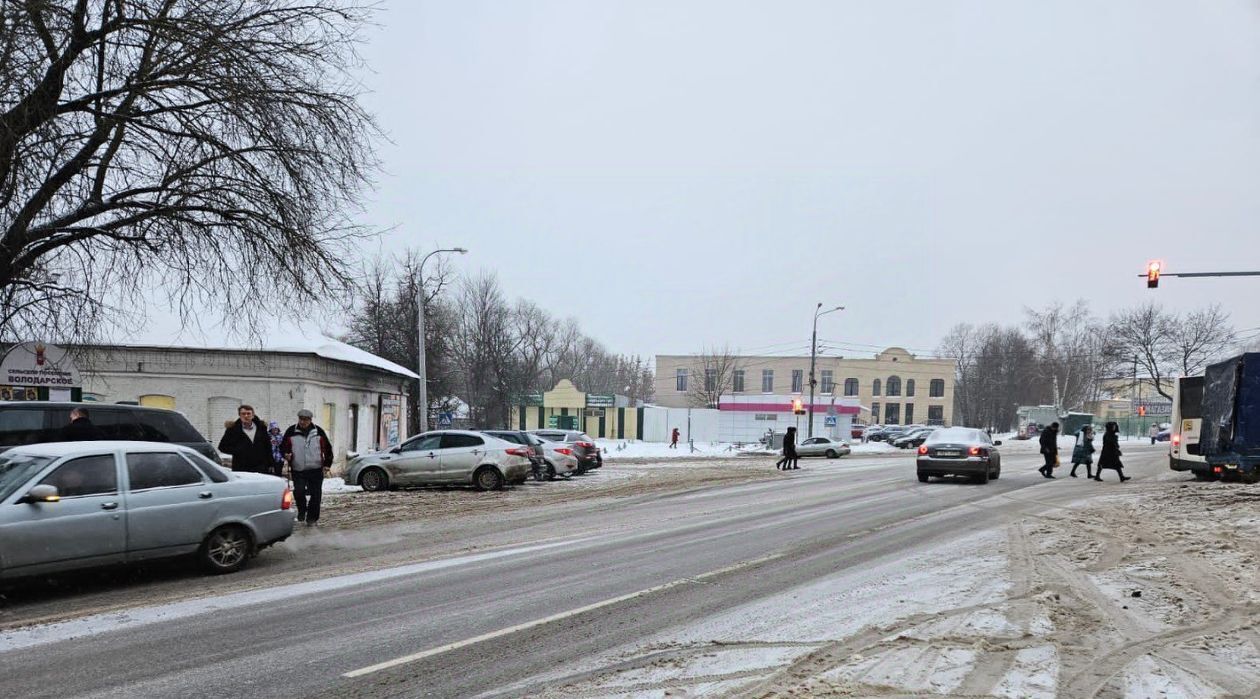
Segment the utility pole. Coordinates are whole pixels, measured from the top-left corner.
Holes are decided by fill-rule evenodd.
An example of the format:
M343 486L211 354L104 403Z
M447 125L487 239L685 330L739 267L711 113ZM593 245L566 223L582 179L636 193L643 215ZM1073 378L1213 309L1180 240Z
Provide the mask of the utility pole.
M811 342L811 359L809 375L809 385L810 389L808 413L809 417L807 437L813 437L814 417L815 374L817 347L817 323L820 316L837 311L844 310L844 306L838 306L827 311L819 312L823 305L820 301L816 307L813 322L813 328Z
M435 254L448 252L467 253L466 249L465 248L438 249L427 254L422 260L418 268L417 291L418 363L419 386L416 407L419 417L418 423L419 433L428 431L428 403L425 340L424 322L425 318L425 302L423 285L424 281L423 272L425 262Z

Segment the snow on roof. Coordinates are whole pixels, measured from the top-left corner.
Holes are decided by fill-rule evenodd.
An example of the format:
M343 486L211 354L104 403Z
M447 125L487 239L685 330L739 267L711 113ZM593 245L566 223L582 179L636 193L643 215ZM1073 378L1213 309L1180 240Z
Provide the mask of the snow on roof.
M318 332L289 325L278 325L262 331L263 337L241 342L232 342L228 332L218 332L210 337L192 330L181 330L172 334L151 330L115 343L119 346L182 349L234 350L251 350L284 353L311 354L327 359L345 362L378 369L413 379L419 378L418 374L407 368Z

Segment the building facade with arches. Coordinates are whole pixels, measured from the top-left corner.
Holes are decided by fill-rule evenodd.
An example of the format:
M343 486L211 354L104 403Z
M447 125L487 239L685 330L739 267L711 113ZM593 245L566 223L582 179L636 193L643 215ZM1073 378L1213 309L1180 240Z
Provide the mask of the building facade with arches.
M889 347L869 358L818 355L816 362L815 402L825 402L833 397L856 400L861 406L860 422L866 424L915 424L952 425L956 368L951 360L920 358L900 347ZM779 394L808 396L809 356L769 356L747 355L734 358L732 375L723 391L734 396ZM695 355L656 355L656 404L669 407L687 407L695 392L690 390L690 381L706 381L703 359Z

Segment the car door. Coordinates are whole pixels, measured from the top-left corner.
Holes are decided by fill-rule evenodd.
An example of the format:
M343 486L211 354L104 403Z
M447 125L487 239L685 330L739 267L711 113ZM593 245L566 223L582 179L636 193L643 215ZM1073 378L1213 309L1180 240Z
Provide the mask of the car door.
M449 433L442 436L440 452L441 456L443 479L448 482L458 482L471 481L472 475L476 468L482 463L486 448L484 440L476 436L457 433Z
M382 457L381 464L388 472L392 483L400 485L421 485L442 482L440 454L440 443L443 433L432 433L419 436L400 445L398 454Z
M29 504L6 504L0 514L0 564L7 573L31 573L122 562L125 550L126 514L119 492L118 464L113 452L67 459L45 476L18 490L10 500L20 497L35 485L44 484L58 487L60 501Z
M801 442L797 447L797 454L800 456L814 456L820 453L818 445L822 438L815 437L813 438L809 438Z
M208 533L218 514L225 505L226 491L207 481L204 475L176 452L130 452L125 454L127 481L126 505L127 511L127 538L128 560L134 560L169 555L197 548Z

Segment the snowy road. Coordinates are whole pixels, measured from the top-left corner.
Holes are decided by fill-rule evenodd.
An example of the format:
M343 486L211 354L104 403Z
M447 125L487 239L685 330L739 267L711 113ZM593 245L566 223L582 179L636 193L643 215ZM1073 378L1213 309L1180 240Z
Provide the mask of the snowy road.
M209 599L174 602L0 632L0 696L365 697L410 696L610 696L627 687L626 696L660 695L662 691L738 693L772 669L819 651L812 638L849 638L879 619L896 617L899 594L935 585L950 594L938 600L941 609L978 604L1003 593L1012 584L996 556L1011 522L1139 484L1167 472L1162 450L1126 449L1133 482L1123 485L1065 478L1049 482L1035 473L1036 454L1006 454L1002 478L985 486L949 482L917 483L911 458L866 458L803 462L806 469L761 481L549 511L549 523L532 540L479 553L222 594ZM679 683L692 669L667 655L671 648L740 637L779 640L732 643L712 674ZM1044 661L1045 648L1032 646L1023 659L1032 666ZM849 595L864 589L886 592L883 599ZM785 625L797 629L800 640L783 640ZM1036 694L1033 683L1015 693Z

